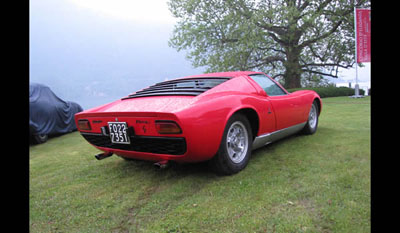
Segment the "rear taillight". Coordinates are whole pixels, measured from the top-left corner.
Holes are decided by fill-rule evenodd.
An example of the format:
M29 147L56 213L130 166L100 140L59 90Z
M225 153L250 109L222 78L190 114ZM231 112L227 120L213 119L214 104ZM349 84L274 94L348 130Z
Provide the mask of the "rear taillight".
M81 130L91 130L91 126L89 120L84 119L80 119L79 121L78 119L78 128Z
M156 124L156 128L159 134L181 134L182 132L181 128L178 125L178 124L172 121L156 121L155 124Z

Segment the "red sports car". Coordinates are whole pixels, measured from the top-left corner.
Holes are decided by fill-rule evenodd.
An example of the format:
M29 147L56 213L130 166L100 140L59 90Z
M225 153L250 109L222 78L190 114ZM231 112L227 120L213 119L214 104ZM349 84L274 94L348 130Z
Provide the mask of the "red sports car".
M75 121L82 136L90 143L104 152L95 156L99 160L115 154L126 159L134 159L154 161L159 165L166 165L168 161L185 162L197 162L209 160L212 166L219 174L234 174L245 168L248 163L252 150L259 148L284 137L301 131L306 134L312 134L316 132L322 105L319 95L313 91L306 90L289 93L277 82L262 72L241 71L233 72L212 73L197 75L161 82L136 92L116 101L75 114Z

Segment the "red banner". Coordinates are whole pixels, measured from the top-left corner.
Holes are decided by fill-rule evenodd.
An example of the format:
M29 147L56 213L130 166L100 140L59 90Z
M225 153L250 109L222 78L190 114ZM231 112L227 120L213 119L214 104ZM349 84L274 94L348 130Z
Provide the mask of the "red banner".
M370 9L356 9L356 34L357 56L357 63L368 62L370 62L371 58L371 14Z

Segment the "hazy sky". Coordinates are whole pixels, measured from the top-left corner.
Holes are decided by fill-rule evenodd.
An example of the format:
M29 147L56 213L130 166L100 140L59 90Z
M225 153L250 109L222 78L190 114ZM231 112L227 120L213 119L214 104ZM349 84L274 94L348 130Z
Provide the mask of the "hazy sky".
M177 21L175 19L169 11L167 7L167 0L153 0L149 1L137 0L68 0L77 5L86 9L98 12L100 14L104 14L117 19L121 19L125 20L134 21L140 24L173 24Z
M169 79L193 74L202 73L204 69L194 69L189 61L185 59L185 51L179 52L168 46L168 40L171 35L175 19L170 14L165 1L151 1L115 0L111 1L89 0L30 0L30 81L44 84L50 87L60 98L77 102L85 109L113 101L152 84Z
M204 68L194 69L189 61L185 59L186 52L182 51L178 53L175 49L168 47L168 40L171 35L176 20L169 11L167 5L167 0L154 0L150 1L134 0L30 0L30 81L46 84L61 98L78 102L84 109L115 100L156 82L183 76L202 73ZM369 63L365 63L366 67L359 69L359 82L370 81L370 68ZM341 80L354 82L355 76L354 69L341 71Z

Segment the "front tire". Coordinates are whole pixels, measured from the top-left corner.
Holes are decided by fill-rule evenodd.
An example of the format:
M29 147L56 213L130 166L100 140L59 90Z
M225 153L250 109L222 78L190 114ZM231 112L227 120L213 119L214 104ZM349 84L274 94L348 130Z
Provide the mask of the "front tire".
M303 133L306 134L310 135L315 133L317 129L318 125L318 104L314 101L311 107L309 114L308 120L304 128L303 129Z
M225 175L229 175L234 174L244 169L247 165L251 154L252 146L252 132L250 124L247 118L243 115L239 114L234 114L228 121L225 128L218 152L217 153L210 162L215 171L219 174Z

